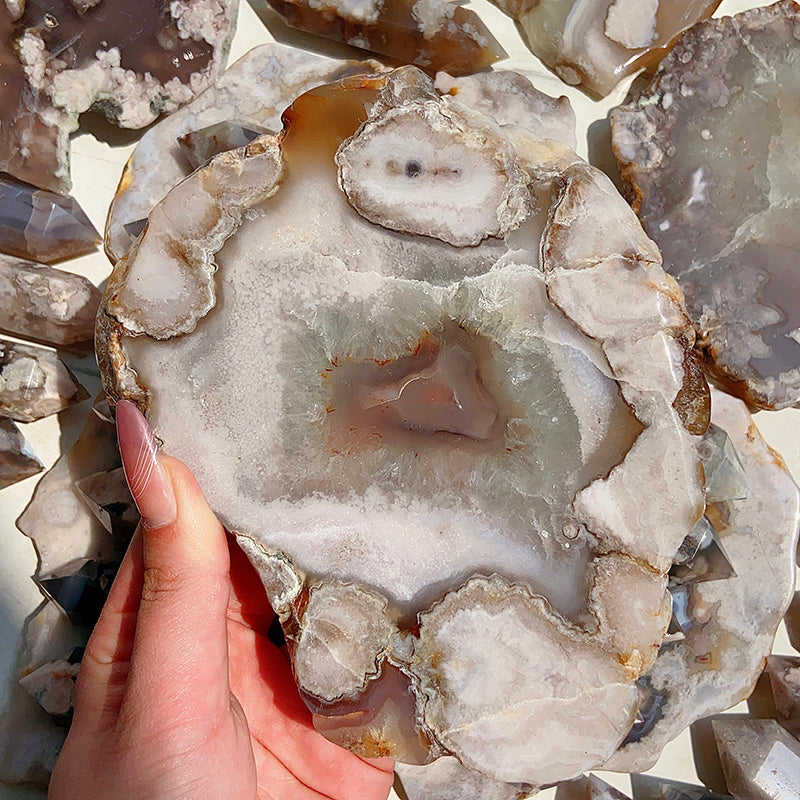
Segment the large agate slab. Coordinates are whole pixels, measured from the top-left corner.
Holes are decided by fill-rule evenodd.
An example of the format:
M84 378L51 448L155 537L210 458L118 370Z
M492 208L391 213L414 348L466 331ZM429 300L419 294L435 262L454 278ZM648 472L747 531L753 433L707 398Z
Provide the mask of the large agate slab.
M800 404L800 280L797 267L800 256L800 231L797 224L800 202L800 5L793 0L784 0L773 5L701 24L683 37L649 85L628 105L611 112L613 146L633 204L648 234L658 243L670 272L679 280L697 331L699 348L712 375L728 389L758 408L781 408Z
M123 128L141 128L152 122L159 114L172 112L209 85L224 65L235 24L238 0L55 0L7 0L0 4L0 141L0 170L42 188L64 193L69 187L69 134L78 128L78 115L92 108Z
M661 269L659 253L609 180L560 143L439 94L425 74L408 66L387 75L350 77L303 94L284 115L284 132L218 155L175 187L153 210L145 230L113 270L98 324L98 350L107 393L139 403L168 451L191 465L218 514L257 568L285 632L299 689L325 736L364 755L387 755L417 765L447 754L495 781L536 786L570 778L609 759L634 725L642 696L635 682L652 668L671 618L666 574L704 510L704 479L696 443L709 424L709 395L691 355L693 333L675 282Z
M579 86L593 95L604 96L610 93L623 78L645 68L651 68L659 62L679 35L699 21L710 17L721 0L492 0L499 8L519 22L532 51L566 83Z

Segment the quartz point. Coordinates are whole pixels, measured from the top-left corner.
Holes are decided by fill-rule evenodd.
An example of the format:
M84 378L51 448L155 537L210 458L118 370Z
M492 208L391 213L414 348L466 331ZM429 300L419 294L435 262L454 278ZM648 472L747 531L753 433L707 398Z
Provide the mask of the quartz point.
M555 800L629 800L628 796L596 776L590 774L571 781L559 784L556 791Z
M795 299L800 285L796 268L800 247L796 220L800 203L800 173L796 156L800 124L800 79L798 75L800 7L794 0L782 0L773 5L702 23L686 33L662 64L651 82L637 91L631 101L611 113L612 143L629 197L648 234L656 241L670 270L682 287L698 335L697 347L709 372L727 389L757 408L782 408L800 404L800 311Z
M116 440L114 424L104 419L94 407L89 414L85 427L72 448L62 455L38 483L31 500L17 521L17 527L34 542L40 561L37 577L41 580L72 575L88 561L107 563L113 561L115 554L115 543L101 523L87 505L75 485L76 481L100 471L116 469L121 466Z
M679 548L670 571L670 582L672 586L704 581L725 579L737 575L724 550L716 530L708 518L704 516L691 531Z
M64 270L6 256L0 255L0 329L16 336L39 341L56 346L61 346L91 341L94 334L94 323L101 296L100 291L85 277Z
M740 460L726 432L712 423L709 427L699 448L706 478L706 502L711 503L736 499L746 499L750 491L746 476Z
M653 768L666 744L697 719L728 709L750 694L763 668L778 625L794 592L794 557L800 520L800 492L782 461L763 441L744 402L712 389L712 422L727 433L745 472L751 491L748 497L707 504L705 514L718 533L729 560L736 570L736 577L673 585L673 630L678 628L684 637L665 643L645 677L654 692L668 696L661 708L661 717L637 741L626 741L604 767L613 771L640 772Z
M238 1L228 0L210 3L205 0L151 0L133 5L125 0L99 0L95 3L69 0L41 0L19 4L19 14L12 14L9 4L0 4L0 60L3 69L0 84L0 123L5 132L0 143L0 169L36 186L62 193L69 189L69 134L78 128L78 115L91 109L103 113L111 121L124 128L143 128L163 113L171 113L209 85L221 70L233 35Z
M681 544L704 512L704 488L695 438L708 427L708 389L689 364L692 332L678 291L631 210L604 175L580 160L564 141L493 115L480 82L463 92L438 91L424 72L407 67L387 73L349 76L301 94L283 115L284 132L217 155L170 191L153 209L144 232L114 267L98 322L98 357L108 397L138 402L167 450L191 465L216 512L255 565L285 632L299 687L319 731L363 755L392 755L417 766L448 755L493 781L536 786L574 777L608 760L631 729L641 698L636 682L654 664L669 621L668 571ZM235 376L250 375L256 363L268 393L268 415L244 403ZM640 481L665 489L641 503ZM569 751L560 746L565 726L575 732ZM544 113L564 114L557 102Z
M290 27L340 41L406 63L416 65L432 75L443 70L453 75L464 75L477 72L506 57L506 53L476 13L451 0L367 0L361 3L348 0L332 0L324 5L312 0L267 0L273 9L282 16Z
M713 721L713 726L721 761L729 791L738 800L795 800L800 794L800 743L773 720L728 720L720 718Z
M22 422L29 422L58 412L72 404L86 399L90 396L69 369L53 351L44 348L25 345L0 337L0 415Z
M579 86L591 94L602 96L608 95L623 78L644 68L652 68L664 55L679 35L698 21L710 17L721 0L598 0L491 0L494 4L519 23L533 52L567 84Z
M14 422L9 419L0 417L0 489L37 474L43 470L44 466L31 449L24 436Z
M93 251L102 239L75 198L40 189L0 173L0 252L20 258L49 263L79 256Z
M192 169L196 168L206 163L213 156L224 151L243 147L259 136L265 133L265 129L229 120L225 120L185 134L178 138L178 142Z
M63 610L74 625L91 627L96 622L116 573L116 566L112 564L99 564L95 562L87 562L77 572L68 575L38 580L39 585L46 595L50 598Z
M723 795L712 792L704 787L650 775L638 774L631 774L631 780L633 795L633 800L738 800L727 795Z
M114 470L97 472L75 482L76 488L104 528L124 545L129 541L139 521L139 512L131 495L125 476L124 471L121 467Z
M768 680L774 712L773 718L796 738L800 740L800 658L771 655L766 660L765 676Z

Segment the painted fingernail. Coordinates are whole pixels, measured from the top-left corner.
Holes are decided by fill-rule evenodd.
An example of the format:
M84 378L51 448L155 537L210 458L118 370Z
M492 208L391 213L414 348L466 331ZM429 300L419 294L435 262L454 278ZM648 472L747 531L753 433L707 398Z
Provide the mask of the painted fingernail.
M160 459L157 442L145 418L134 404L125 400L119 400L116 407L117 436L125 474L131 492L145 524L150 527L160 527L174 522L177 517L177 505L171 481Z

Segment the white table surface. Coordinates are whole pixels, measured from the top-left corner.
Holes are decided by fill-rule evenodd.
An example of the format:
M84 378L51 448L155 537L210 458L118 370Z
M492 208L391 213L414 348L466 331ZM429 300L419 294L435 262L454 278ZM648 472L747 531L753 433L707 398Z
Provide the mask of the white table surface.
M26 619L43 599L31 578L38 562L32 543L16 529L14 522L26 505L40 476L33 477L0 491L0 710L5 706L18 653L20 635ZM596 102L566 85L544 68L523 44L513 23L485 0L471 0L470 7L475 9L509 53L509 59L494 65L499 68L521 68L534 75L535 87L551 95L568 95L578 118L578 154L587 157L587 129L593 121L605 119L607 112L624 98L629 80L603 101ZM72 138L72 165L73 193L100 232L104 228L106 214L123 166L133 148L129 131L114 139L124 143L106 143L85 132L79 132ZM360 57L363 52L288 30L262 0L242 1L238 26L231 52L230 63L255 45L271 41L300 45L328 55ZM35 451L48 468L76 438L91 406L91 399L52 417L19 426ZM795 478L800 480L800 410L791 409L778 412L759 412L755 422L769 443L782 454ZM687 732L668 746L652 773L690 781L696 780ZM109 276L110 264L102 251L62 264L65 269L83 274L99 285ZM44 797L38 790L0 785L0 800L19 800ZM744 0L723 0L716 15L729 14L769 3ZM631 786L627 775L600 774L628 793ZM81 370L77 375L92 394L99 389L98 381ZM792 653L782 627L775 644L775 652ZM554 789L536 796L542 800L551 800ZM84 362L66 359L73 369L80 369ZM267 19L269 29L260 19Z

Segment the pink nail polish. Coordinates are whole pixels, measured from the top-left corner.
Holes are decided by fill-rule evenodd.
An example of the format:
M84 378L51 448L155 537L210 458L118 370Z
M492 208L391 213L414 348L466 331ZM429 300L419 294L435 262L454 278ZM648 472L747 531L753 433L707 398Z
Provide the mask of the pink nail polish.
M150 528L161 527L174 522L177 517L177 505L170 478L160 460L157 443L145 418L134 404L121 399L116 406L117 436L125 474L131 492L145 524Z

